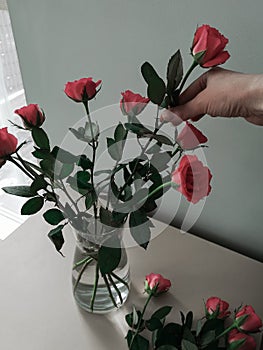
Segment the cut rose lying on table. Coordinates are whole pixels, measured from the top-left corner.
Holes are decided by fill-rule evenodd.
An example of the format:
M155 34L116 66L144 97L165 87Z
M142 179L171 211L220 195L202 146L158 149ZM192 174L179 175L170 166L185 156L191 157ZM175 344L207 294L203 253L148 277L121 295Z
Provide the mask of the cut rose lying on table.
M195 327L193 327L193 314L190 310L185 316L181 311L181 324L172 322L167 323L166 318L173 308L170 306L163 306L153 313L149 318L145 318L146 309L150 301L153 297L157 297L169 291L171 285L171 281L165 278L160 274L151 273L145 277L145 291L148 295L142 311L138 310L134 305L132 312L125 317L127 323L130 328L126 337L129 350L147 350L151 349L162 350L221 350L256 350L256 342L254 338L251 334L259 332L262 325L262 321L251 306L247 305L234 310L232 319L229 307L229 303L217 297L210 297L205 303L205 316L197 322Z

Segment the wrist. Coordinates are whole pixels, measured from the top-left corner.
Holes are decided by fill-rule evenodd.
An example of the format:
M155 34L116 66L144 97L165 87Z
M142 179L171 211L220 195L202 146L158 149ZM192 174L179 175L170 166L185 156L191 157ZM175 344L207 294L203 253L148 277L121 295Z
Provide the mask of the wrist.
M243 90L246 90L244 98L243 103L245 102L246 110L246 115L243 116L246 117L252 117L262 118L262 124L263 122L263 74L258 74L252 75L247 75L248 82L247 87L247 88Z

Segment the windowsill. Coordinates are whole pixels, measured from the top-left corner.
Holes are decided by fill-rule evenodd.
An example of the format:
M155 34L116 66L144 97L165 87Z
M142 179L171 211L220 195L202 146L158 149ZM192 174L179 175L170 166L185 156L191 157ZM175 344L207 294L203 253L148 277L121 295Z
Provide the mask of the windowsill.
M5 239L10 235L22 224L26 221L27 217L24 217L18 214L17 214L10 210L2 207L0 207L0 219L1 225L0 240L4 240Z

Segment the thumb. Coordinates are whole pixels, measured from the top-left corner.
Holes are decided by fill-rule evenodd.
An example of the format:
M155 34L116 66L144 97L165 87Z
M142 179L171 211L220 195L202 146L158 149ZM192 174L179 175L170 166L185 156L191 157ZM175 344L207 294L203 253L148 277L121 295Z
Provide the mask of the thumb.
M207 111L207 108L205 100L202 92L201 92L194 98L186 103L182 105L179 105L171 109L171 112L174 114L175 118L174 116L175 121L182 120L180 121L185 121L189 119L195 120L199 120ZM173 120L170 121L173 123Z

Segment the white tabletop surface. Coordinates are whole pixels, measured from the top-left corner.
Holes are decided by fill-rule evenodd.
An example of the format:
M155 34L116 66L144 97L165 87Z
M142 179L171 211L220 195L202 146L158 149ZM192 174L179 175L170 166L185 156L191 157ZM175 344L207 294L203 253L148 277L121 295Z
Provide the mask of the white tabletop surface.
M151 272L160 273L172 280L173 285L170 292L154 300L149 311L163 305L173 305L172 319L179 318L179 311L193 310L196 319L203 316L203 300L211 296L218 296L230 303L233 309L242 303L251 304L259 315L263 318L263 264L188 234L181 234L177 229L169 227L158 237L151 242L146 253L139 247L128 250L131 265L132 289L128 301L120 310L109 313L105 316L93 315L80 310L74 302L71 286L71 264L74 248L74 241L69 228L66 232L66 243L63 249L66 258L62 258L55 250L47 235L50 228L39 215L30 218L6 240L0 242L0 349L8 350L128 350L124 339L127 330L123 316L130 310L133 303L139 307L143 305L146 296L143 292L144 276Z

